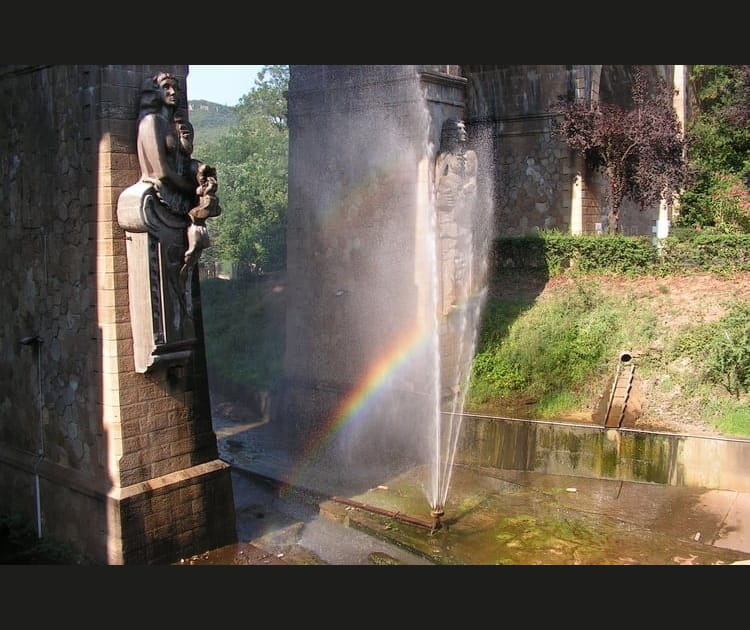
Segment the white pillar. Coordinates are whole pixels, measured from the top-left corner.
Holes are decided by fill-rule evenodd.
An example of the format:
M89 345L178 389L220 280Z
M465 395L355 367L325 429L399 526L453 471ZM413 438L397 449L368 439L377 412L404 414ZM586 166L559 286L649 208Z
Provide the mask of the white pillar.
M575 177L572 187L571 198L570 233L573 235L579 235L583 233L582 184L582 176L579 172Z

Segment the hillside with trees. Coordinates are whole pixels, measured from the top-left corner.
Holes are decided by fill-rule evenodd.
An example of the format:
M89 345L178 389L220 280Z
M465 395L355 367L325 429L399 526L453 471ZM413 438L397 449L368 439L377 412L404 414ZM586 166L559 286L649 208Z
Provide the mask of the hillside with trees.
M230 131L237 123L237 116L234 108L203 100L189 100L189 117L194 128L199 130L196 139L196 145L199 152L201 147L216 140Z
M191 120L196 131L195 156L216 167L219 177L219 191L222 213L210 222L211 247L204 252L203 263L232 262L237 269L270 272L284 269L286 262L286 231L288 139L285 92L288 86L289 73L288 66L266 66L260 73L253 90L242 97L238 105L229 109L235 122L231 126L221 127L231 118L220 110L202 119L191 114Z

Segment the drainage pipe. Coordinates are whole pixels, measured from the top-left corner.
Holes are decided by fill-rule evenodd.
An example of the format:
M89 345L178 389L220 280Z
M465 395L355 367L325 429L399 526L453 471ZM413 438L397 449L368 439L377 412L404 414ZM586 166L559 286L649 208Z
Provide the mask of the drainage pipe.
M406 515L398 511L393 511L366 504L342 497L332 496L331 500L360 509L389 517L403 522L433 530L440 528L440 520L438 516L432 521L427 521Z

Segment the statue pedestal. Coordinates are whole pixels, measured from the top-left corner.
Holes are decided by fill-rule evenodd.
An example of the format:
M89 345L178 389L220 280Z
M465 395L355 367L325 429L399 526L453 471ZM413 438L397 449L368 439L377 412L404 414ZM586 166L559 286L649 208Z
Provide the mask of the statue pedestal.
M126 232L126 246L128 266L128 287L135 367L136 372L144 373L159 365L181 365L190 361L196 341L192 309L191 278L181 279L180 272L187 247L186 229L190 223L189 218L171 213L160 201L152 185L139 181L122 192L118 199L117 211L118 223Z

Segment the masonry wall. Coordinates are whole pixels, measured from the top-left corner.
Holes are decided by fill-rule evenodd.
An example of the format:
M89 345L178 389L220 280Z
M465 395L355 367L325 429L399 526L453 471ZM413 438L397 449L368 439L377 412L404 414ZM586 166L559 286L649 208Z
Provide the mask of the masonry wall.
M115 564L170 562L176 553L194 553L234 537L234 516L228 468L219 458L211 422L202 340L191 364L182 372L146 374L134 373L124 232L116 222L118 194L140 177L135 147L137 107L142 80L160 70L171 71L184 80L188 66L50 66L0 66L0 164L6 176L0 184L0 223L9 245L0 274L5 296L0 304L3 343L0 358L0 495L3 511L18 513L37 524L42 535L70 542L95 562ZM21 338L39 336L39 344L22 345ZM220 505L224 507L213 527L206 526ZM131 534L135 528L144 534L139 538Z
M508 236L528 234L539 229L555 229L566 232L571 230L571 211L582 212L581 232L589 235L606 228L608 208L601 203L604 187L601 174L584 169L580 158L552 133L554 117L548 112L559 96L570 96L589 103L601 100L626 105L632 81L629 66L589 65L467 65L460 68L468 80L467 97L468 122L473 126L487 128L492 139L495 160L494 179L496 232ZM650 235L658 217L658 206L644 210L627 200L621 208L620 232L630 235ZM582 174L582 210L570 208L576 174ZM672 66L650 66L655 74L672 83Z
M0 184L0 223L8 246L0 272L4 298L0 303L3 345L0 360L0 497L4 511L12 509L37 523L35 484L39 480L42 532L75 540L93 555L101 557L106 536L105 497L109 486L105 432L100 421L102 348L91 340L99 338L97 270L97 191L99 122L97 114L99 68L92 66L46 67L3 66L0 76L0 129L0 165L5 176ZM38 334L42 341L37 345L21 345L20 339Z
M288 101L290 142L287 247L287 323L284 383L271 414L287 441L297 436L302 446L314 427L326 426L345 394L361 380L372 361L392 342L392 336L415 319L420 295L416 280L415 248L418 217L417 207L418 156L426 136L425 121L420 122L414 106L419 105L416 69L411 66L291 66Z

